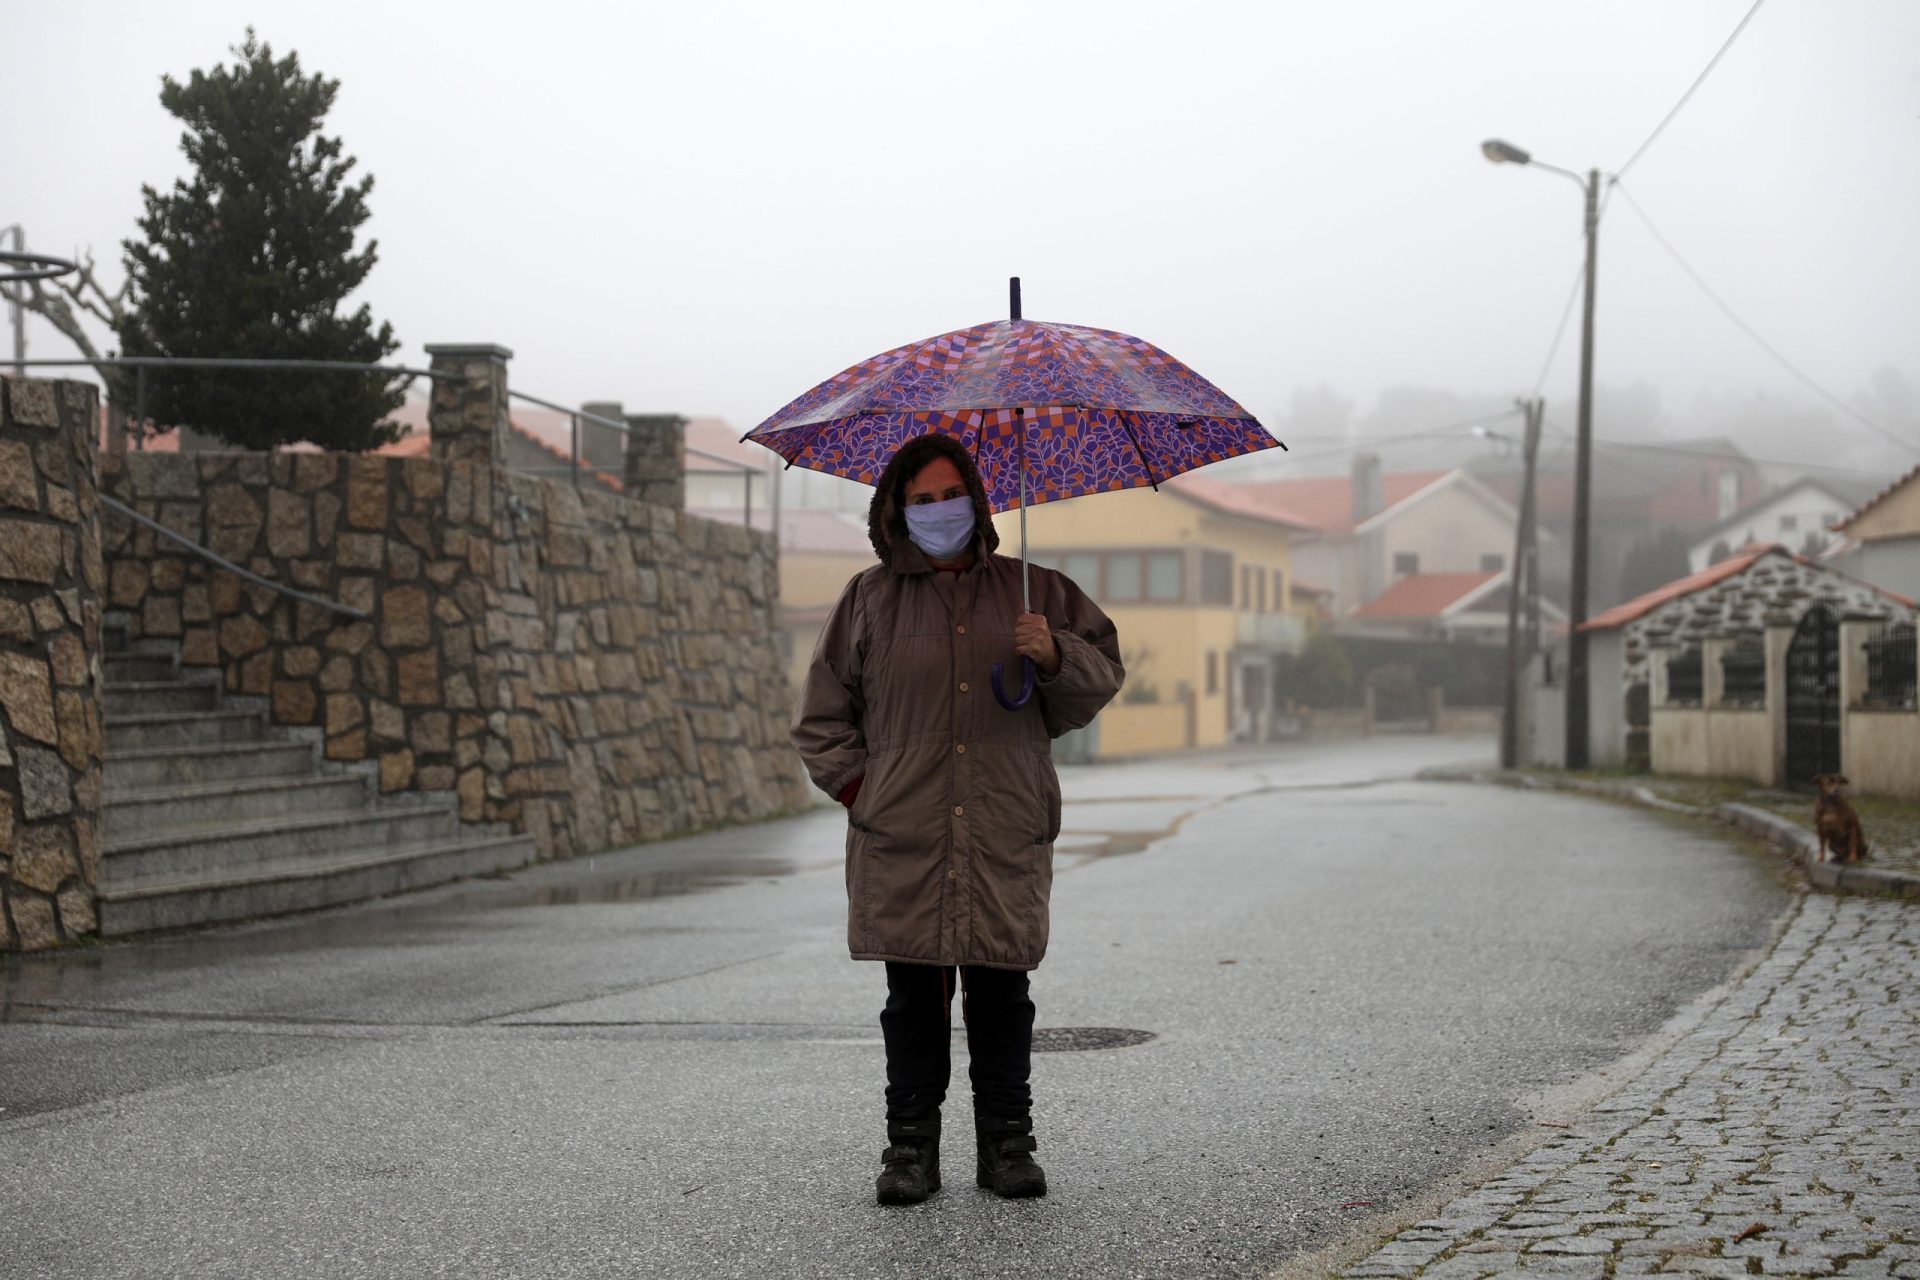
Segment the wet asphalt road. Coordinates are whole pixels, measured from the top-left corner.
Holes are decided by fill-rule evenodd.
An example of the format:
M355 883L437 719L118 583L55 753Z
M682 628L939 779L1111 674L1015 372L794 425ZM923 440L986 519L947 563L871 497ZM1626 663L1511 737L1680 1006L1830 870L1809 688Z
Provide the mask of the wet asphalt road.
M972 1187L964 1093L950 1107L945 1190L925 1207L882 1211L871 1202L881 1128L880 971L845 958L840 816L831 810L298 920L6 963L0 981L0 1258L13 1276L1199 1276L1258 1274L1392 1212L1438 1180L1535 1128L1534 1095L1603 1070L1765 945L1789 898L1774 863L1713 833L1592 800L1408 780L1421 765L1485 758L1486 742L1383 739L1204 761L1069 770L1051 954L1033 981L1041 1028L1132 1028L1155 1037L1136 1047L1036 1057L1037 1129L1054 1194L1042 1202L1001 1203Z

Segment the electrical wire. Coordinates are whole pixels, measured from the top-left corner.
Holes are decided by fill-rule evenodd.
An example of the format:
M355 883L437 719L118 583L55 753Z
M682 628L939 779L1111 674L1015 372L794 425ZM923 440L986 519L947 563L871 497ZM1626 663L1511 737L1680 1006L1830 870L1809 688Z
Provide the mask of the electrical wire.
M1735 312L1732 308L1684 258L1651 221L1649 217L1616 176L1614 184L1657 242L1729 319L1779 364L1805 385L1847 415L1884 438L1912 452L1920 453L1920 446L1869 418L1803 372Z
M1755 0L1753 5L1682 96L1641 145L1615 173L1612 180L1616 183L1653 144L1691 98L1763 5L1766 0Z
M1307 453L1289 452L1280 460L1289 463L1303 462L1352 453L1356 447L1373 447L1425 439L1445 433L1506 420L1520 415L1521 409L1515 408L1492 414L1418 431L1386 436L1370 436L1350 437L1344 446Z

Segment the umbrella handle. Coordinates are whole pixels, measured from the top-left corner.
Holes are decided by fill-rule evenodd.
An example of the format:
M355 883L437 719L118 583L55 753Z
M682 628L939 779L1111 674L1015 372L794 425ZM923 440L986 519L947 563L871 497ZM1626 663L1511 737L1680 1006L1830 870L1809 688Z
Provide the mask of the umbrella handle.
M1029 702L1035 690L1035 664L1031 657L1022 657L1022 686L1017 696L1010 698L1003 688L1003 663L991 664L991 687L996 699L1003 708L1010 711L1018 710Z

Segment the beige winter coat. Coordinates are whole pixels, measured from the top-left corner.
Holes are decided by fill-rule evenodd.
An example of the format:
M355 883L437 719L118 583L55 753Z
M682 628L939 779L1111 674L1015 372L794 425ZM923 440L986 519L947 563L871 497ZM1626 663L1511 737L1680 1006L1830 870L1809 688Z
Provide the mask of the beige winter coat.
M849 942L853 958L1032 970L1047 950L1053 842L1061 826L1060 789L1051 758L1051 739L1088 723L1120 689L1123 678L1115 626L1077 586L1056 571L1031 567L1032 610L1048 617L1062 660L1054 677L1040 676L1028 705L1011 713L997 704L988 681L991 663L1004 663L1003 688L1017 696L1022 665L1013 648L1013 626L1022 609L1019 560L983 554L963 573L935 573L917 546L900 537L883 560L848 583L822 633L796 708L791 736L817 786L836 799L851 779L864 779L848 814Z

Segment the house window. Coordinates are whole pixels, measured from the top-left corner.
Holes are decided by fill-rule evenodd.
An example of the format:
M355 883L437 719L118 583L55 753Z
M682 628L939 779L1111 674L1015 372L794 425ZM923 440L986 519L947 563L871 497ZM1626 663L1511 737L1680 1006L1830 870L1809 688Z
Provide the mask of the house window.
M1485 572L1496 573L1502 571L1505 566L1504 555L1496 553L1483 553L1479 559L1480 571Z
M1155 553L1146 557L1146 599L1158 602L1179 602L1184 598L1183 557L1178 553Z
M1740 476L1737 472L1727 471L1718 476L1719 493L1717 506L1718 518L1724 519L1732 515L1739 505Z
M1393 571L1396 576L1415 574L1419 573L1419 555L1415 552L1398 552L1394 554Z
M1239 607L1243 611L1250 607L1252 593L1251 584L1252 576L1254 571L1252 567L1243 565L1240 570Z
M1206 669L1206 692L1210 695L1219 692L1219 673L1218 652L1210 649L1207 654Z
M1263 614L1268 611L1267 588L1267 579L1266 574L1255 569L1255 605L1256 611Z
M1233 598L1233 558L1230 553L1204 549L1201 553L1201 603L1205 605L1231 606Z
M1138 554L1115 554L1108 556L1106 566L1107 598L1116 602L1129 602L1141 600L1144 594L1142 556Z
M1276 611L1285 611L1287 603L1285 587L1285 575L1283 571L1275 570L1272 575L1274 607Z
M1798 527L1798 514L1788 513L1779 516L1779 527L1781 532L1789 532L1796 531Z
M1100 560L1097 555L1085 553L1071 553L1061 556L1060 571L1084 591L1097 598L1105 598L1104 589L1100 580Z

